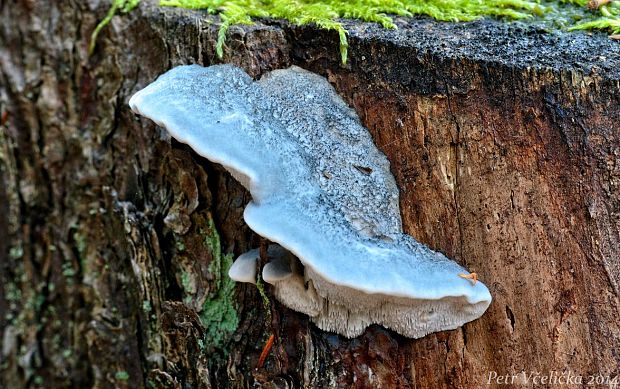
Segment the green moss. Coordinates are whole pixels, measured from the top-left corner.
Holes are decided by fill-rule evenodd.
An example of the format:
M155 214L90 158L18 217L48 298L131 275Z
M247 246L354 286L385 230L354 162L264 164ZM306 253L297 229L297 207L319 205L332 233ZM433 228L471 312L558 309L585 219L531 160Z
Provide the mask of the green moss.
M95 28L91 35L88 52L90 56L93 52L96 44L96 40L98 35L103 28L109 23L117 12L127 13L132 10L139 4L140 0L112 0L112 5L105 17Z
M529 0L485 0L481 1L463 0L358 0L351 1L333 0L168 0L161 0L160 5L204 9L211 13L219 13L222 19L222 24L219 31L216 49L218 56L222 56L226 31L232 24L250 24L253 18L268 17L287 20L298 25L314 24L323 29L337 31L340 39L340 50L342 61L346 62L348 46L345 29L337 18L357 19L381 24L384 28L396 28L389 14L402 16L427 15L441 21L470 21L486 16L504 17L511 19L526 19L535 14L542 14L545 10L537 2Z
M207 345L217 348L222 349L238 326L239 320L235 306L234 295L235 282L227 276L229 269L233 262L233 256L230 254L222 255L220 239L212 219L209 219L206 226L198 231L203 237L204 244L212 255L212 260L209 266L209 270L214 278L214 290L204 304L200 313L200 318L202 323L206 330L205 341Z
M593 20L582 22L569 28L569 30L606 30L610 31L614 34L620 34L620 6L617 1L616 2L602 6L599 10L603 17Z
M219 29L216 50L217 55L221 58L226 37L226 33L230 26L237 24L251 24L254 19L267 17L287 20L297 25L314 24L323 29L336 31L339 35L342 63L346 62L348 46L345 27L338 21L339 18L354 19L378 23L387 28L395 28L391 15L407 16L426 15L438 20L451 22L470 21L489 16L509 20L525 20L544 23L552 28L575 30L603 30L620 34L620 5L615 1L596 10L587 10L588 0L353 0L349 1L343 0L160 0L160 5L196 9L204 9L213 14L219 14L222 21ZM91 52L98 33L112 18L118 12L128 12L137 6L140 0L113 0L113 4L105 19L97 26L91 38Z

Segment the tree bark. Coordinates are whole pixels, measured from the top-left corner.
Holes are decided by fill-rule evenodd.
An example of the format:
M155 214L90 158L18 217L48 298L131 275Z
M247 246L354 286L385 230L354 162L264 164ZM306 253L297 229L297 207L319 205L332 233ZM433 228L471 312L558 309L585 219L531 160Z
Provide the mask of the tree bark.
M548 33L533 28L488 21L459 24L438 23L427 19L397 19L398 31L349 22L349 62L341 65L336 34L270 20L229 30L224 60L216 59L217 19L200 12L159 7L145 0L130 15L116 16L99 37L94 55L87 56L89 36L110 5L105 1L0 2L0 110L0 273L1 387L202 387L249 387L256 383L278 387L384 387L463 388L500 387L502 375L531 387L547 375L620 380L620 46L603 35ZM241 216L250 195L223 170L168 137L163 130L129 112L128 97L174 65L193 63L207 65L220 62L235 63L256 77L269 70L296 65L324 75L355 110L389 159L400 190L404 231L476 272L493 293L493 302L484 317L461 328L410 340L375 325L354 340L317 330L304 315L288 310L271 298L267 308L256 286L240 284L231 289L225 270L230 257L259 246L261 240L246 227ZM264 344L272 333L276 341L263 367L255 368Z

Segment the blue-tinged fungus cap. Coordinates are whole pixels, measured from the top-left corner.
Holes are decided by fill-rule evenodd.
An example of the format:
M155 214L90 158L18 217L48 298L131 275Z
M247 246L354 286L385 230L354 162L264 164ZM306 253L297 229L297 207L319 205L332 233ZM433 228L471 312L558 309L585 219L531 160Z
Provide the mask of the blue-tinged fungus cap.
M274 285L276 297L286 305L309 315L320 328L351 337L361 334L368 325L375 323L391 328L405 336L416 338L433 332L455 328L482 315L491 301L490 292L481 282L473 283L459 276L467 271L440 253L433 251L402 231L399 206L399 193L387 159L375 146L369 133L361 124L355 112L348 107L324 78L296 67L274 71L255 82L240 69L229 65L203 67L192 65L174 68L131 98L130 105L133 110L164 127L178 140L189 145L200 155L223 166L250 191L253 199L244 211L244 219L255 232L281 246L289 255L280 254L277 262L263 270L264 279ZM231 271L231 276L240 281L251 278L247 258L241 256Z

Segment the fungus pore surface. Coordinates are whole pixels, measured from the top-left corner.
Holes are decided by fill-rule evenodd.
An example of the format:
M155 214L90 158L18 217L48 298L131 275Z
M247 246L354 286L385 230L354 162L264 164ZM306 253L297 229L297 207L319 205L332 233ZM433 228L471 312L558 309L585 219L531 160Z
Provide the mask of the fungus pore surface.
M387 159L375 146L369 133L361 124L355 112L348 107L324 78L297 67L272 71L255 82L242 70L230 65L202 66L191 65L176 67L133 96L129 103L133 111L151 119L179 141L188 144L200 155L223 166L251 192L252 200L245 209L244 218L251 229L278 245L270 246L263 277L274 285L274 295L285 305L308 315L319 328L351 337L360 335L369 324L377 323L408 337L417 338L432 332L453 329L482 315L491 301L490 292L481 282L473 283L458 275L467 272L461 266L402 232L398 190ZM243 282L253 281L256 272L250 265L256 262L257 250L243 255L231 268L230 277Z

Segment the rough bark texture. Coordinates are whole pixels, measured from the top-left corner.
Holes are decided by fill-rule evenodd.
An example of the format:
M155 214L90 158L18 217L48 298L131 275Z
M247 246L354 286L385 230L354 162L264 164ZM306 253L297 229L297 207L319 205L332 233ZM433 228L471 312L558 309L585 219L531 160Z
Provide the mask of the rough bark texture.
M295 64L326 76L358 113L389 160L401 191L401 208L406 232L477 272L495 297L486 315L462 328L411 341L377 326L352 341L316 329L305 317L272 301L270 322L255 286L238 285L231 290L224 271L231 257L259 245L259 239L243 224L242 211L250 196L222 170L166 136L154 123L134 117L126 103L131 94L174 65L190 63L213 64L217 28L203 12L159 8L145 0L132 14L115 18L101 35L94 56L87 57L88 37L109 6L107 2L91 1L0 1L0 110L0 314L1 348L0 387L248 387L257 382L275 387L482 387L491 374L552 373L614 378L620 375L620 45L602 35L556 34L494 22L443 24L424 19L398 20L400 30L389 32L368 24L350 24L349 64L341 66L335 34L273 22L230 29L224 61L240 65L252 75ZM274 347L264 367L254 370L263 345L270 333L277 335Z

